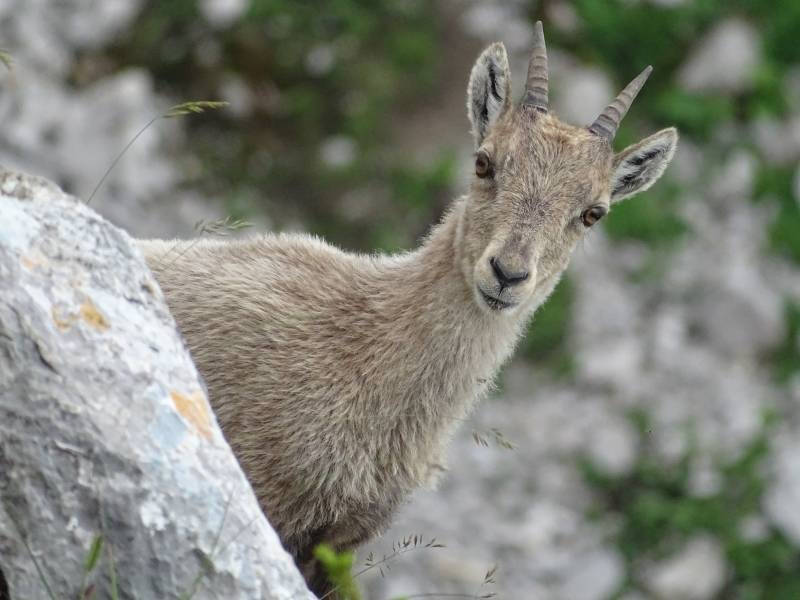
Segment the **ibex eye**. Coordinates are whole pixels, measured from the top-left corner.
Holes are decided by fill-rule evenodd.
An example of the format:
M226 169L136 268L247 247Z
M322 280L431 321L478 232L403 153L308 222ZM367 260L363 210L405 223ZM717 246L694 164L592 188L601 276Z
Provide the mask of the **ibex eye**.
M475 165L476 175L480 178L485 178L493 175L493 170L491 162L488 156L484 151L477 152Z
M581 221L586 228L590 227L603 217L607 212L606 207L602 206L594 206L587 209L581 214Z

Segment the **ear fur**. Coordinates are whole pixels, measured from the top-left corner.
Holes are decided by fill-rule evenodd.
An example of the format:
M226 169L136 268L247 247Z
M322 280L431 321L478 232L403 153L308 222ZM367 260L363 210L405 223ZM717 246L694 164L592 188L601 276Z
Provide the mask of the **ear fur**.
M491 127L510 104L510 73L506 49L502 43L497 42L486 48L477 60L471 72L468 88L467 107L476 148L480 146Z
M677 145L678 135L676 128L668 128L658 132L627 148L614 157L613 170L611 181L611 203L616 202L634 195L651 187L661 176L671 160Z

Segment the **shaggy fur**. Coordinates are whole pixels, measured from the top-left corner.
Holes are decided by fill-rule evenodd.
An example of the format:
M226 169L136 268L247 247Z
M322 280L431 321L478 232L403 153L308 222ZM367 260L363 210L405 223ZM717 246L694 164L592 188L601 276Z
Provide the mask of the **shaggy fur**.
M467 195L457 200L418 250L397 256L368 256L345 253L311 236L269 235L244 241L140 242L207 386L218 418L269 519L319 595L328 589L310 554L315 545L324 541L340 550L354 548L387 526L396 507L442 468L445 445L512 351L528 319L554 288L574 247L586 230L580 214L650 185L665 168L677 140L674 130L665 130L615 157L609 143L586 130L561 123L552 115L508 102L508 63L503 45L494 43L478 60L470 78L468 108L477 147L491 159L493 177L475 178ZM529 275L513 286L498 281L489 260L493 258Z

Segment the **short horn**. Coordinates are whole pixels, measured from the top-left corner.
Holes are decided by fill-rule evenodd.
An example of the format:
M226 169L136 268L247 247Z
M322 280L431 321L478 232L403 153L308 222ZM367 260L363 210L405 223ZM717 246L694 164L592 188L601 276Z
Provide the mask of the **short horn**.
M534 45L529 63L525 93L521 104L532 106L543 112L547 112L549 104L548 97L548 67L546 50L542 21L537 21L534 28Z
M622 120L652 71L652 66L648 66L634 79L630 82L611 104L606 107L589 128L593 133L608 140L609 142L613 141Z

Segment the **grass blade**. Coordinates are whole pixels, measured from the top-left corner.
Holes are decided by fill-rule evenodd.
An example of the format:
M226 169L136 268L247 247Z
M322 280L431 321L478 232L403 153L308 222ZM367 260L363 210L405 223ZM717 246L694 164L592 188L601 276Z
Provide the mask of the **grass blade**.
M84 567L87 573L91 573L94 569L101 554L103 543L103 539L102 535L96 535L93 540L92 544L86 558Z
M38 575L45 589L50 600L56 600L56 597L52 590L41 566L35 556L32 549L19 524L8 509L6 508L6 513L14 527L36 569Z
M110 545L106 546L109 560L109 573L111 590L110 591L112 600L119 600L119 596L117 580L116 568L114 559L112 549Z
M0 49L0 63L2 63L8 71L13 71L13 60L11 55L7 51Z
M227 102L219 101L192 101L173 106L164 113L152 118L145 126L141 128L114 159L101 178L87 199L86 204L89 205L96 194L111 172L128 150L145 131L158 120L192 114L198 114L210 110L221 108L227 105Z
M142 127L115 158L104 173L87 199L86 204L90 204L92 200L113 169L132 145L150 126L162 117L161 115L153 118L143 127Z

